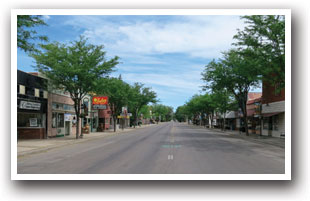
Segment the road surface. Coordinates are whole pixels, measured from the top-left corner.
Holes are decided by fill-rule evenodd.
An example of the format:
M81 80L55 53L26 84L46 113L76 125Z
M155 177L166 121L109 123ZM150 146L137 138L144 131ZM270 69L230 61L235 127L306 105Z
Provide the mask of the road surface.
M32 155L18 159L18 174L284 174L285 166L284 149L279 147L266 144L257 143L237 138L233 138L228 135L181 123L169 122L131 131L127 133L66 146L66 147L57 148L43 153Z

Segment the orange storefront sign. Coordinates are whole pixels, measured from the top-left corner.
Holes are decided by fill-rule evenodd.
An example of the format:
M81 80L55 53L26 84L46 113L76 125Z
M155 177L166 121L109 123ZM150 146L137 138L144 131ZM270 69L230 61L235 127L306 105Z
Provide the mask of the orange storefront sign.
M106 96L96 96L98 97L93 97L92 100L92 104L95 105L104 105L108 104L108 97Z

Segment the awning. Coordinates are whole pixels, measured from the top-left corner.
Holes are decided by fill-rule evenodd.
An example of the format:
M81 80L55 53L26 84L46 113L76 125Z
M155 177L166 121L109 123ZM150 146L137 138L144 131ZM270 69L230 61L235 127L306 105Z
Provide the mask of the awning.
M268 117L276 115L281 113L285 113L283 112L275 112L273 113L263 113L262 116L264 117Z

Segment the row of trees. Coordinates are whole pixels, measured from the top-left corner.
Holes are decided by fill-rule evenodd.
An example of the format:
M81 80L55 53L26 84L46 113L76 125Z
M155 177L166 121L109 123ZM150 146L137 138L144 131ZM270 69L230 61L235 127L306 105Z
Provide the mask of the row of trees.
M109 104L114 122L114 132L116 129L116 123L117 117L122 111L122 107L127 106L128 112L132 113L132 118L135 126L144 107L152 107L157 108L159 105L148 106L149 103L154 103L158 102L156 93L149 88L140 83L135 83L131 85L123 81L121 77L117 78L109 77L110 73L114 71L117 64L119 64L119 57L115 57L107 59L103 45L95 45L89 44L85 38L81 37L77 40L67 44L56 42L45 44L34 43L38 39L47 43L49 39L45 36L40 36L31 28L42 25L48 25L43 21L41 16L18 16L17 24L18 30L17 44L19 48L27 53L36 60L36 69L49 79L50 88L60 89L69 93L71 98L74 102L74 106L77 119L77 127L76 138L79 139L79 131L80 119L83 115L81 106L81 102L85 95L90 94L104 95L109 97Z
M237 109L237 105L235 101L231 95L226 91L217 91L213 93L207 93L203 95L195 95L184 105L177 108L175 115L175 117L178 121L182 122L192 119L194 124L207 125L211 128L214 116L215 113L219 113L223 114L223 123L222 128L225 129L225 115L227 111L233 110Z
M122 107L127 106L128 112L132 113L132 118L134 126L136 126L138 122L139 116L143 107L145 107L150 103L155 103L159 100L156 99L156 93L148 87L144 87L144 85L140 83L135 83L131 85L125 82L120 78L100 78L96 83L96 85L93 91L97 94L103 94L109 97L109 105L111 109L112 115L115 123L117 118L117 117L122 111ZM114 122L114 132L116 129L116 125Z
M247 122L247 112L246 107L248 92L252 89L260 86L263 80L271 84L279 86L278 91L285 87L285 21L284 16L276 15L253 15L240 17L245 20L246 26L243 30L238 30L237 34L232 37L237 41L233 43L233 48L227 51L222 53L222 58L209 62L202 73L202 79L206 84L202 87L209 94L193 97L186 105L181 107L176 111L191 113L203 113L206 107L199 108L196 103L196 107L192 106L196 99L200 100L203 97L209 97L213 94L221 94L222 98L217 101L223 101L224 108L221 112L225 115L225 109L228 109L224 106L229 104L233 98L238 105L243 115L243 121ZM207 108L207 114L212 115L214 108L211 103ZM246 122L245 127L246 135L248 135L248 126Z
M173 118L173 109L172 107L161 104L151 104L153 105L149 105L143 106L139 113L140 116L154 120L158 122L164 122L171 121Z

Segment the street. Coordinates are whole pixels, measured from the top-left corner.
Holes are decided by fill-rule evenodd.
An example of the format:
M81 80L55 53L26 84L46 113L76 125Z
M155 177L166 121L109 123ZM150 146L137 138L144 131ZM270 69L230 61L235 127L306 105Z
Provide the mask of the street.
M285 174L285 167L284 148L266 144L257 143L237 138L233 138L228 135L202 128L195 127L184 123L171 122L167 122L156 125L131 131L123 135L115 135L108 137L62 147L45 152L24 157L18 159L18 174Z

